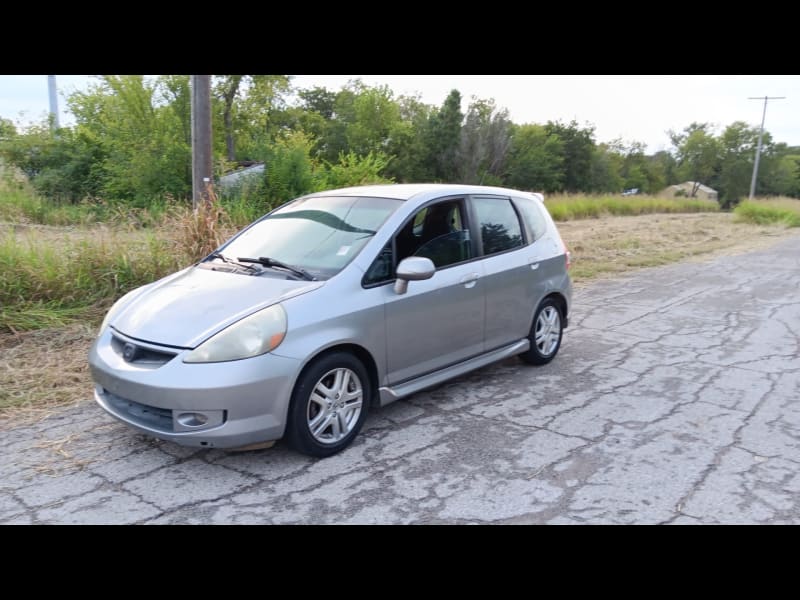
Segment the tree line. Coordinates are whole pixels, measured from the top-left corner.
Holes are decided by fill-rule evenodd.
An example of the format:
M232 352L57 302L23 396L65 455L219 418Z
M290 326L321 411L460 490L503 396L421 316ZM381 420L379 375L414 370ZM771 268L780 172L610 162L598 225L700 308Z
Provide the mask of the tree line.
M643 143L618 141L597 143L593 125L576 121L516 124L493 99L463 98L458 90L452 90L439 107L425 103L417 96L396 95L387 86L369 86L356 79L337 91L319 87L296 89L287 75L226 75L213 77L212 118L216 175L250 162L266 162L264 176L250 196L270 206L311 190L379 181L480 183L553 193L618 193L630 187L654 194L672 184L692 179L719 190L722 205L731 206L748 193L759 129L738 120L718 133L710 123L693 123L680 132L668 132L673 148L647 155ZM66 100L76 124L53 131L47 121L19 129L9 119L0 119L0 156L23 171L40 194L63 202L77 202L88 198L137 204L156 198L187 199L191 191L191 128L189 75L171 75L148 78L140 76L101 76L85 91L72 92ZM759 194L800 197L800 148L776 142L765 131L758 183Z

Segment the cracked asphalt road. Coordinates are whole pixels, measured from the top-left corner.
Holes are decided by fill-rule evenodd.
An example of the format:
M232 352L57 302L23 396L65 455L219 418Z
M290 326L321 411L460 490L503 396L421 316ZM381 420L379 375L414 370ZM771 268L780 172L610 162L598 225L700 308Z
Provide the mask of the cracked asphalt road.
M272 449L243 453L188 449L139 435L105 415L93 402L55 414L37 424L3 429L0 441L0 523L800 523L800 236L761 251L646 270L618 279L595 282L576 290L572 316L559 357L547 367L529 368L512 358L371 413L364 430L349 450L318 462L290 452L281 443Z

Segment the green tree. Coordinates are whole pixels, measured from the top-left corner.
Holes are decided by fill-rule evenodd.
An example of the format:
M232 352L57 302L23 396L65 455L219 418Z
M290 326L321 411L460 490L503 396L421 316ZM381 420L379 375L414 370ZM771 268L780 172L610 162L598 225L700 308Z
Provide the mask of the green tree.
M16 128L13 122L10 120L0 117L0 140L9 139L17 134Z
M20 169L39 193L59 202L76 202L84 197L93 195L97 190L97 183L92 175L93 164L100 158L94 154L94 148L78 136L71 128L61 128L54 136L48 120L29 126L24 132L5 139L0 138L0 155L4 160Z
M233 111L234 101L237 95L243 76L241 75L225 75L223 76L218 76L215 88L215 92L221 99L223 103L223 123L226 147L226 154L227 160L231 162L235 160L235 144L233 120Z
M719 140L713 136L711 124L694 122L684 129L682 133L669 132L672 143L675 148L678 162L678 174L682 179L694 182L691 192L689 197L695 197L701 184L712 186L716 184L715 180L720 168L721 148Z
M365 155L371 152L381 152L385 150L390 140L390 135L398 126L400 119L400 110L398 104L394 101L393 93L387 86L371 87L361 86L353 101L353 120L347 129L347 139L349 149L359 155Z
M449 182L455 182L459 179L458 155L461 138L461 131L464 115L461 109L461 93L454 88L448 95L441 107L431 115L427 126L423 134L424 145L427 149L426 153L431 170L431 178L436 181Z
M595 147L594 134L594 126L587 123L585 127L580 127L577 121L573 120L568 124L549 121L545 126L547 133L556 136L562 141L564 150L564 188L569 192L587 191L593 186L591 173Z
M400 117L390 132L387 147L387 155L394 157L389 163L385 170L385 175L402 182L423 182L433 179L432 169L428 157L425 135L433 112L433 107L424 103L417 96L401 96L397 101L399 109Z
M337 93L321 86L308 89L302 89L297 92L301 103L295 110L290 109L290 127L294 129L301 129L310 135L315 140L311 155L321 158L327 157L332 158L336 156L329 147L335 113Z
M76 119L75 133L78 139L93 147L93 175L98 184L98 192L111 199L125 199L148 198L165 194L181 197L187 196L190 190L191 145L188 139L189 125L189 97L187 76L164 76L154 79L146 79L141 76L105 76L87 91L73 93L68 100L68 104Z
M284 131L288 130L286 119L287 100L291 90L291 82L288 75L244 75L240 81L231 111L232 117L235 160L264 160L274 140ZM218 132L225 129L215 128L215 138L219 138Z
M800 198L800 154L784 154L779 159L773 174L772 181L772 188L775 194Z
M543 191L549 193L563 190L564 164L564 153L563 142L554 134L549 134L544 126L537 124L526 124L519 126L513 126L511 130L511 142L506 172L506 180L510 186L522 189Z
M624 188L624 180L621 174L624 163L624 158L616 145L600 144L593 147L586 177L587 181L583 190L598 193L617 193Z
M674 156L668 151L663 150L647 157L648 168L649 192L654 194L659 192L668 186L679 183L677 172L677 162Z
M331 91L324 87L316 87L299 90L298 95L302 101L302 105L305 110L316 113L328 120L332 119L334 115L337 95L335 92Z
M266 192L266 209L277 205L312 191L316 188L315 166L310 154L313 143L305 133L299 131L286 134L278 139L270 149L267 157L265 170Z
M719 139L721 153L720 157L719 176L717 182L721 205L726 208L735 205L740 198L748 195L750 186L759 130L749 126L745 122L737 121L730 125L724 130ZM771 146L768 132L764 137L766 143L765 147Z
M510 120L506 109L497 110L494 100L484 100L473 97L462 128L458 155L459 171L459 180L464 183L502 184L501 175L504 171L510 145Z

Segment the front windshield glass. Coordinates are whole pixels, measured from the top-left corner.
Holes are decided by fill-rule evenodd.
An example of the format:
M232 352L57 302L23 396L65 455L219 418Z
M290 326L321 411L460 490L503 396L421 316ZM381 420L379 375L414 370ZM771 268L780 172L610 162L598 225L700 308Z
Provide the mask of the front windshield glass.
M223 254L235 260L241 257L268 257L295 267L303 268L319 279L327 279L336 274L353 259L391 214L403 203L399 200L383 198L357 197L316 197L297 200L278 210L252 226L222 249Z

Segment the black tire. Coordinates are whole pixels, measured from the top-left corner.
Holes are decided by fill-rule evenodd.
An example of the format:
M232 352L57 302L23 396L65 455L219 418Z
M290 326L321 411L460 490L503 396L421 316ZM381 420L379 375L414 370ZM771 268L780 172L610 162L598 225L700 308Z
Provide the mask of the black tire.
M559 351L563 334L563 316L560 304L553 298L547 298L539 305L534 316L532 325L528 337L530 341L530 349L524 353L519 355L523 362L533 365L543 365L548 363L553 360ZM536 342L536 337L539 332L537 329L547 325L547 323L540 322L540 315L545 314L544 321L546 322L548 315L557 315L557 340L553 347L551 342L542 344L543 348L539 347Z
M335 454L347 447L357 435L365 421L372 398L372 387L368 372L359 359L347 352L334 352L320 357L309 364L300 375L293 391L287 418L285 437L287 444L298 452L315 457L322 458ZM347 411L348 404L346 398L341 398L341 404L337 404L339 396L322 398L321 394L316 395L317 400L312 400L311 396L319 384L331 389L335 383L336 372L341 370L349 371L351 375L341 372L350 379L349 389L356 385L360 387L361 393L360 413L356 416L351 414L354 410ZM331 423L317 432L316 437L309 424L318 416L323 424L329 418ZM349 431L337 440L336 436L349 426ZM318 399L326 399L327 408L322 406ZM343 424L347 414L351 417L351 421ZM325 441L318 438L328 437ZM358 381L352 380L354 375Z

